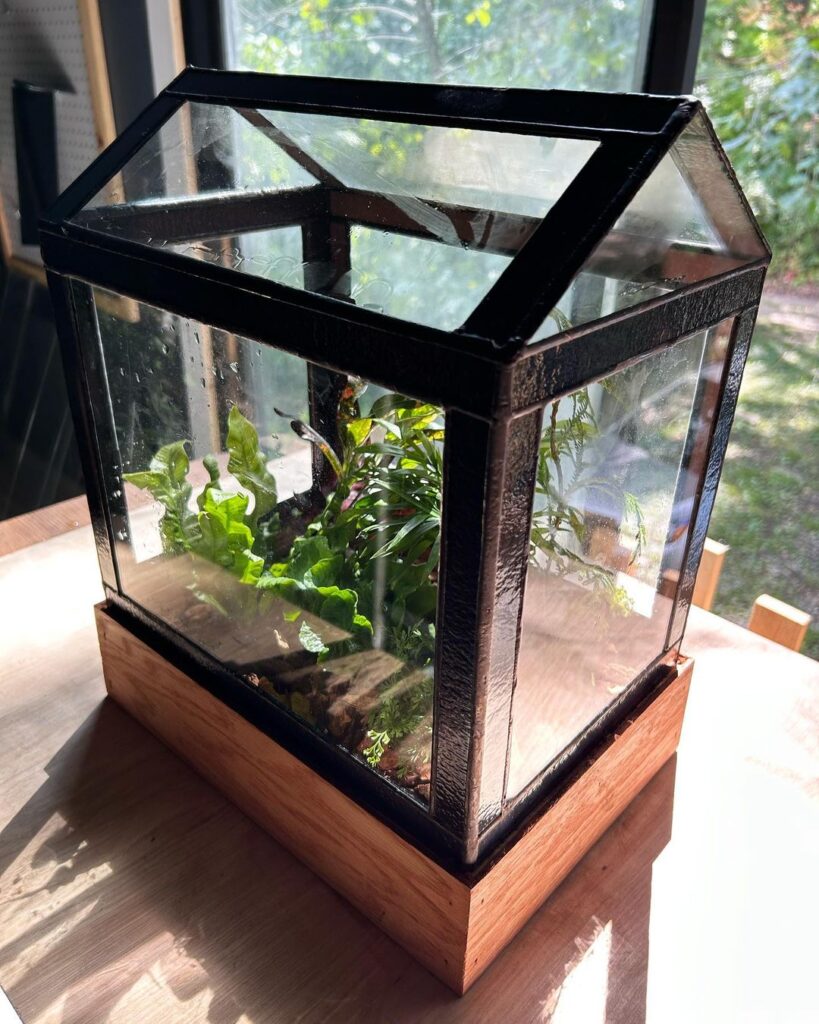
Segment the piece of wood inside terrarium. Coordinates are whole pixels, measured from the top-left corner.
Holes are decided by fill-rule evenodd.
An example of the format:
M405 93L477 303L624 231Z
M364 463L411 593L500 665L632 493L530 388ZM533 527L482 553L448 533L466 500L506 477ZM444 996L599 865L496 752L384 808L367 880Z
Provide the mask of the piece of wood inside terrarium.
M423 798L428 798L431 737L431 675L423 669L416 669L386 651L374 648L333 656L332 652L346 646L352 637L347 631L272 594L248 588L218 566L191 553L179 556L160 555L141 563L126 578L128 596L146 610L291 711ZM377 711L415 693L420 710L417 729L371 753L370 726ZM328 648L327 661L304 647L304 626Z

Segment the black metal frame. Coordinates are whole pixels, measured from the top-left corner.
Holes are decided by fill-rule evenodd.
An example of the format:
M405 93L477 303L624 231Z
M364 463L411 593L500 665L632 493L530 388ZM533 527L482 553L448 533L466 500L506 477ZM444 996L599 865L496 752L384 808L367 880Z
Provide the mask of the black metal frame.
M464 88L282 77L188 69L180 75L61 197L42 224L42 245L64 349L103 575L110 600L189 667L197 679L443 860L476 866L567 778L591 749L667 676L682 633L769 252L760 234L759 258L716 266L717 275L537 344L525 343L699 109L691 99ZM134 605L122 588L115 568L129 548L117 539L121 510L112 506L110 468L100 466L98 435L109 428L98 400L105 381L91 349L84 352L78 338L87 336L92 284L295 354L331 389L335 374L353 374L441 405L446 409L445 483L430 811L340 751ZM287 223L300 223L318 291L300 291L100 230L100 217L81 208L186 100L260 110L278 109L592 139L599 147L541 224L507 216L497 244L519 252L462 328L452 332L412 324L354 305L343 286L350 245L339 225L363 216L361 194L336 182L281 194L164 203L163 238L200 238ZM666 649L518 798L506 800L508 724L515 678L534 474L544 406L556 398L732 316L736 318L731 354L695 511ZM420 230L385 196L374 213L398 232ZM467 246L475 211L440 204ZM155 214L127 206L106 211L106 218L150 218ZM327 225L335 222L336 241L328 245Z
M688 93L694 89L696 67L705 16L706 0L654 0L650 14L649 27L641 85L642 90L647 93L668 94Z

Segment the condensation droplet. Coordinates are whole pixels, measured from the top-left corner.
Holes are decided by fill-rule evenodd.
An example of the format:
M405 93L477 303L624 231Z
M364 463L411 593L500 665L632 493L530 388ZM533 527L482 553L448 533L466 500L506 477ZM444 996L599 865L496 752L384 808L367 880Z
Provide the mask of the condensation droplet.
M238 373L239 367L239 366L238 362L234 361L235 362L230 362L229 366L231 370L235 373Z

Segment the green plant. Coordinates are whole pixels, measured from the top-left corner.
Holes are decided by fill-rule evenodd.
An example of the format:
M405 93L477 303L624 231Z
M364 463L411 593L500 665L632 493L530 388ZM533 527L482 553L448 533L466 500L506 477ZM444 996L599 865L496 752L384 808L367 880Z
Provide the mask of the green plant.
M296 541L287 562L270 568L271 578L297 580L302 548L320 538L326 554L318 567L324 584L333 583L351 589L357 596L357 605L378 627L378 643L390 649L390 640L403 628L413 640L416 664L428 662L434 654L434 614L437 596L437 572L440 553L440 506L443 474L441 414L439 408L392 393L375 400L367 416L360 416L357 401L341 406L338 425L342 451L339 457L327 441L302 420L290 420L296 434L320 448L336 476L335 487L321 513L308 528L304 538ZM260 586L288 588L288 584L261 579ZM308 586L316 574L311 571Z
M543 432L538 458L533 518L530 536L530 561L560 576L572 576L606 598L618 610L627 611L631 605L623 588L617 585L616 576L606 567L584 557L583 552L591 540L590 518L578 498L596 493L623 505L623 522L632 535L631 563L635 562L644 548L646 537L642 511L635 496L622 490L603 477L591 473L587 458L589 442L600 434L588 389L582 389L565 398L553 402L549 409L548 429Z
M816 244L819 211L819 163L816 156L819 143L819 3L815 0L709 0L706 10L697 87L774 252L774 269L808 277L819 268L819 248Z
M193 489L188 479L190 464L187 440L176 441L160 448L152 459L147 470L122 474L126 481L149 492L163 507L159 528L165 554L191 553L222 566L244 583L255 585L261 575L277 530L277 496L275 480L266 467L266 458L260 449L258 435L252 425L234 405L229 412L226 445L229 452L228 469L253 498L252 510L248 494L228 492L222 489L218 464L214 456L208 455L202 460L210 478L196 500L197 513L189 507Z
M303 619L297 632L301 646L320 662L376 646L394 655L404 666L380 685L378 702L367 717L363 756L374 768L382 763L389 747L414 736L415 743L403 743L394 768L400 778L413 773L414 785L424 785L423 766L429 759L438 571L440 556L444 425L439 407L390 392L374 400L365 416L359 408L364 385L351 379L339 403L338 417L339 452L306 422L288 416L295 434L320 450L336 479L323 507L281 559L276 546L280 530L276 484L254 427L234 405L229 412L227 437L228 469L244 490L225 491L214 455L202 459L209 477L193 508L186 440L161 447L145 471L126 474L125 480L148 491L164 506L159 528L167 554L191 553L223 567L257 596L245 606L256 615L266 612L269 597L280 597L295 610L281 612L293 622L305 611L347 633L343 641L326 642L320 624ZM596 489L621 498L635 531L633 558L640 553L644 532L639 506L631 495L622 495L608 481L590 478L585 455L588 442L599 433L593 408L585 389L552 404L538 459L536 508L532 525L530 558L560 575L572 575L602 593L616 606L626 603L610 571L582 558L589 527L580 502L572 503L574 496ZM243 610L242 599L212 595L193 585L193 594L224 614ZM307 715L309 699L301 693L294 695Z

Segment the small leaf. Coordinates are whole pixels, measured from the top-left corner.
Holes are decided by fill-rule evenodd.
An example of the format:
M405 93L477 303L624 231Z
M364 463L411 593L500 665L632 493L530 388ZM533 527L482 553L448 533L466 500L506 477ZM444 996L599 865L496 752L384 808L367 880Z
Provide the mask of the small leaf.
M362 418L352 420L347 423L347 429L353 442L356 447L360 446L366 439L372 428L373 420L370 418Z
M254 496L254 505L251 520L254 527L260 518L275 509L278 500L276 480L267 468L266 460L260 449L257 430L242 414L236 405L232 405L228 419L227 447L229 452L228 471Z
M149 469L154 472L166 473L172 482L178 484L184 481L189 469L189 459L187 454L186 447L190 442L186 439L168 444L160 448L151 461Z
M307 621L303 621L299 631L299 640L304 648L311 653L318 654L322 654L330 650L325 645L323 641L318 635L310 626Z

